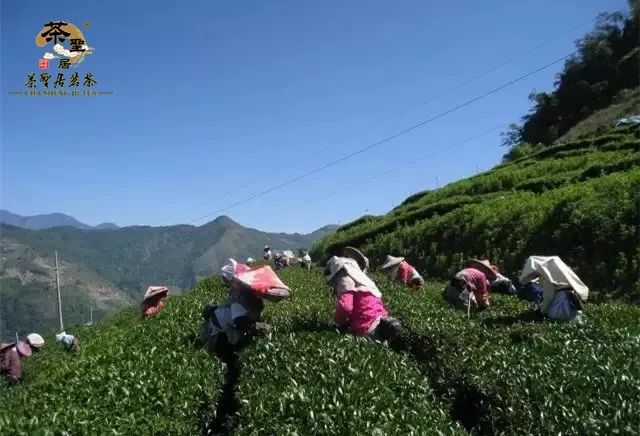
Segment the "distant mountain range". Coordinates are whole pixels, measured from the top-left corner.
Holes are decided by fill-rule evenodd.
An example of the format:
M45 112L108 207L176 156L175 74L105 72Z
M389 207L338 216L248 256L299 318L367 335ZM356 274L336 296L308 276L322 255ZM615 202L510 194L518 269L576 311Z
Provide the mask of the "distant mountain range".
M103 223L93 227L83 223L68 215L60 213L56 213L28 216L22 216L9 211L0 209L0 223L7 224L28 229L37 230L46 229L56 227L63 227L67 226L82 229L115 229L119 228L115 223Z
M314 241L335 231L337 226L326 226L309 234L268 233L244 227L224 215L202 226L179 225L162 227L136 226L122 228L102 226L113 230L99 231L65 215L59 214L44 215L39 217L20 217L14 214L3 213L3 218L9 217L25 226L52 227L36 230L20 227L14 224L0 224L0 331L52 330L57 323L54 263L54 251L58 252L65 324L86 323L92 306L95 320L126 305L139 302L146 288L151 285L168 285L175 294L191 287L199 280L216 273L229 256L243 261L250 256L259 259L263 247L268 244L275 250L309 248Z

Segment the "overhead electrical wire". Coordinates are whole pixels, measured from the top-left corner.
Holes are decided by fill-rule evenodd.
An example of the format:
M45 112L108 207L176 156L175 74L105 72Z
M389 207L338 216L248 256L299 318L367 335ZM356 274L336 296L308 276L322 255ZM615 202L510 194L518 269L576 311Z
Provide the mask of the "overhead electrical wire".
M358 181L359 182L340 186L340 188L326 195L311 201L305 198L304 206L317 203L360 186L362 186L370 182L430 158L440 153L460 146L507 126L507 124L503 123L454 143L438 149L430 153L411 160L402 164ZM281 211L263 218L264 221L268 221L278 216L283 216ZM304 209L301 206L300 210Z
M563 32L558 33L536 45L524 51L519 53L504 61L488 69L483 71L464 81L429 97L417 105L403 110L346 139L311 152L309 156L315 156L321 153L332 149L351 141L376 129L389 122L431 102L447 94L460 89L474 82L479 79L488 75L522 57L527 55L564 36L594 21L590 19L578 24ZM220 198L251 186L247 184L240 187L235 187L221 194ZM154 225L161 222L166 221L166 219L152 221L149 225ZM199 204L187 209L192 210L197 208L201 205Z
M192 224L247 203L270 193L283 188L345 161L409 133L432 122L481 100L498 92L533 75L569 58L575 54L574 51L555 60L489 90L426 119L401 130L393 134L371 144L360 148L348 154L316 168L310 170L302 174L270 187L250 196L187 222L187 224Z

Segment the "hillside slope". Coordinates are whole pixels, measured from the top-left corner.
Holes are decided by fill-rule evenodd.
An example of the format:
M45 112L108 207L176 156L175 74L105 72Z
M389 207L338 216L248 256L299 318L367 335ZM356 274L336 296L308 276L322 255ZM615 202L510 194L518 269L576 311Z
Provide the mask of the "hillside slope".
M0 241L2 260L0 267L0 283L4 292L0 304L0 332L13 331L25 332L40 329L47 331L56 325L55 286L53 267L53 253L57 249L62 266L61 275L65 314L69 324L88 320L90 306L93 301L96 319L126 304L139 301L147 285L162 284L171 287L173 293L192 287L198 280L215 272L231 255L243 260L249 256L258 257L267 243L275 249L296 249L310 246L315 240L332 232L331 225L308 235L267 233L244 227L227 217L222 216L202 226L134 227L98 230L61 227L36 231L0 224Z
M3 239L0 248L1 263L0 270L0 335L16 331L22 334L32 331L48 331L58 324L56 286L53 253L40 253L23 244ZM105 280L81 265L68 262L60 259L60 281L64 320L66 325L82 324L90 321L91 311L95 321L107 314L123 308L136 301L133 297L122 292L111 282Z
M632 126L601 130L598 134L551 146L473 177L455 182L440 189L413 195L385 216L364 217L341 227L333 234L319 241L311 252L317 258L325 258L346 245L359 246L371 256L374 265L379 265L388 253L405 256L429 277L445 278L451 276L467 257L489 258L510 276L516 275L527 256L534 254L547 255L558 254L570 264L594 291L593 297L609 295L640 302L640 127Z
M155 317L141 322L133 309L125 311L93 327L74 330L83 344L75 356L65 354L48 336L45 350L25 362L23 387L16 389L0 389L0 427L9 434L33 434L39 432L82 434L408 434L532 434L633 434L640 424L637 408L637 387L640 382L640 363L631 357L640 354L640 308L616 303L588 305L584 326L537 321L526 312L527 304L509 296L494 296L491 309L468 321L466 314L448 308L439 295L442 284L430 282L424 293L414 294L381 278L377 279L390 312L401 318L411 331L404 340L389 347L339 333L329 326L333 305L320 271L289 268L280 275L293 291L291 299L277 304L267 304L264 317L275 328L242 352L240 371L230 371L194 344L203 304L223 299L226 292L219 278L205 280L189 293L169 299L166 309Z

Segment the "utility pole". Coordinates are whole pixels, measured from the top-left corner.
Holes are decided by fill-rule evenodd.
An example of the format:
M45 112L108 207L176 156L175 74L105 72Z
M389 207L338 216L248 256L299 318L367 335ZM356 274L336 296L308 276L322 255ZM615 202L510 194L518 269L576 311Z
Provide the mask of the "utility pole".
M58 258L57 251L55 251L55 264L56 280L57 294L58 306L59 320L60 332L64 331L62 314L61 299L60 288L59 273Z
M93 325L93 315L92 304L90 307L90 324Z

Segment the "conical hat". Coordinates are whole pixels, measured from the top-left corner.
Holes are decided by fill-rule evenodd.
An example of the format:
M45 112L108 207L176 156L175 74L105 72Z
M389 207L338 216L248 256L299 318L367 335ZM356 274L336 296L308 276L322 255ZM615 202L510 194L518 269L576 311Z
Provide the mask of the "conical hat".
M395 257L387 254L385 262L381 267L381 269L386 269L397 265L401 263L406 258L402 257Z
M29 357L32 355L32 351L30 345L26 342L22 341L18 341L16 345L17 350L20 355L25 357Z
M364 271L369 268L369 261L367 257L361 252L357 249L353 247L348 246L343 249L342 254L343 257L347 257L356 260L361 270Z
M0 351L2 351L8 348L13 347L17 344L14 342L4 343L6 342L0 342Z
M143 300L146 300L156 295L169 292L169 288L165 286L149 286L144 296Z
M41 348L44 344L44 340L41 335L40 335L36 333L32 333L27 336L27 342L33 347L37 348Z
M239 273L233 277L234 281L244 287L252 291L253 293L262 297L276 300L289 297L290 293L290 288L283 283L271 268L270 266L266 265L265 266Z
M489 260L470 259L465 262L464 267L471 267L476 269L484 273L487 278L491 281L495 280L497 278L496 273L492 268L492 266Z
M360 267L355 259L347 257L341 257L333 256L327 263L325 267L324 274L325 279L328 283L334 278L339 271L343 270L358 284L366 288L368 292L377 297L380 298L381 294L375 283L372 281Z

